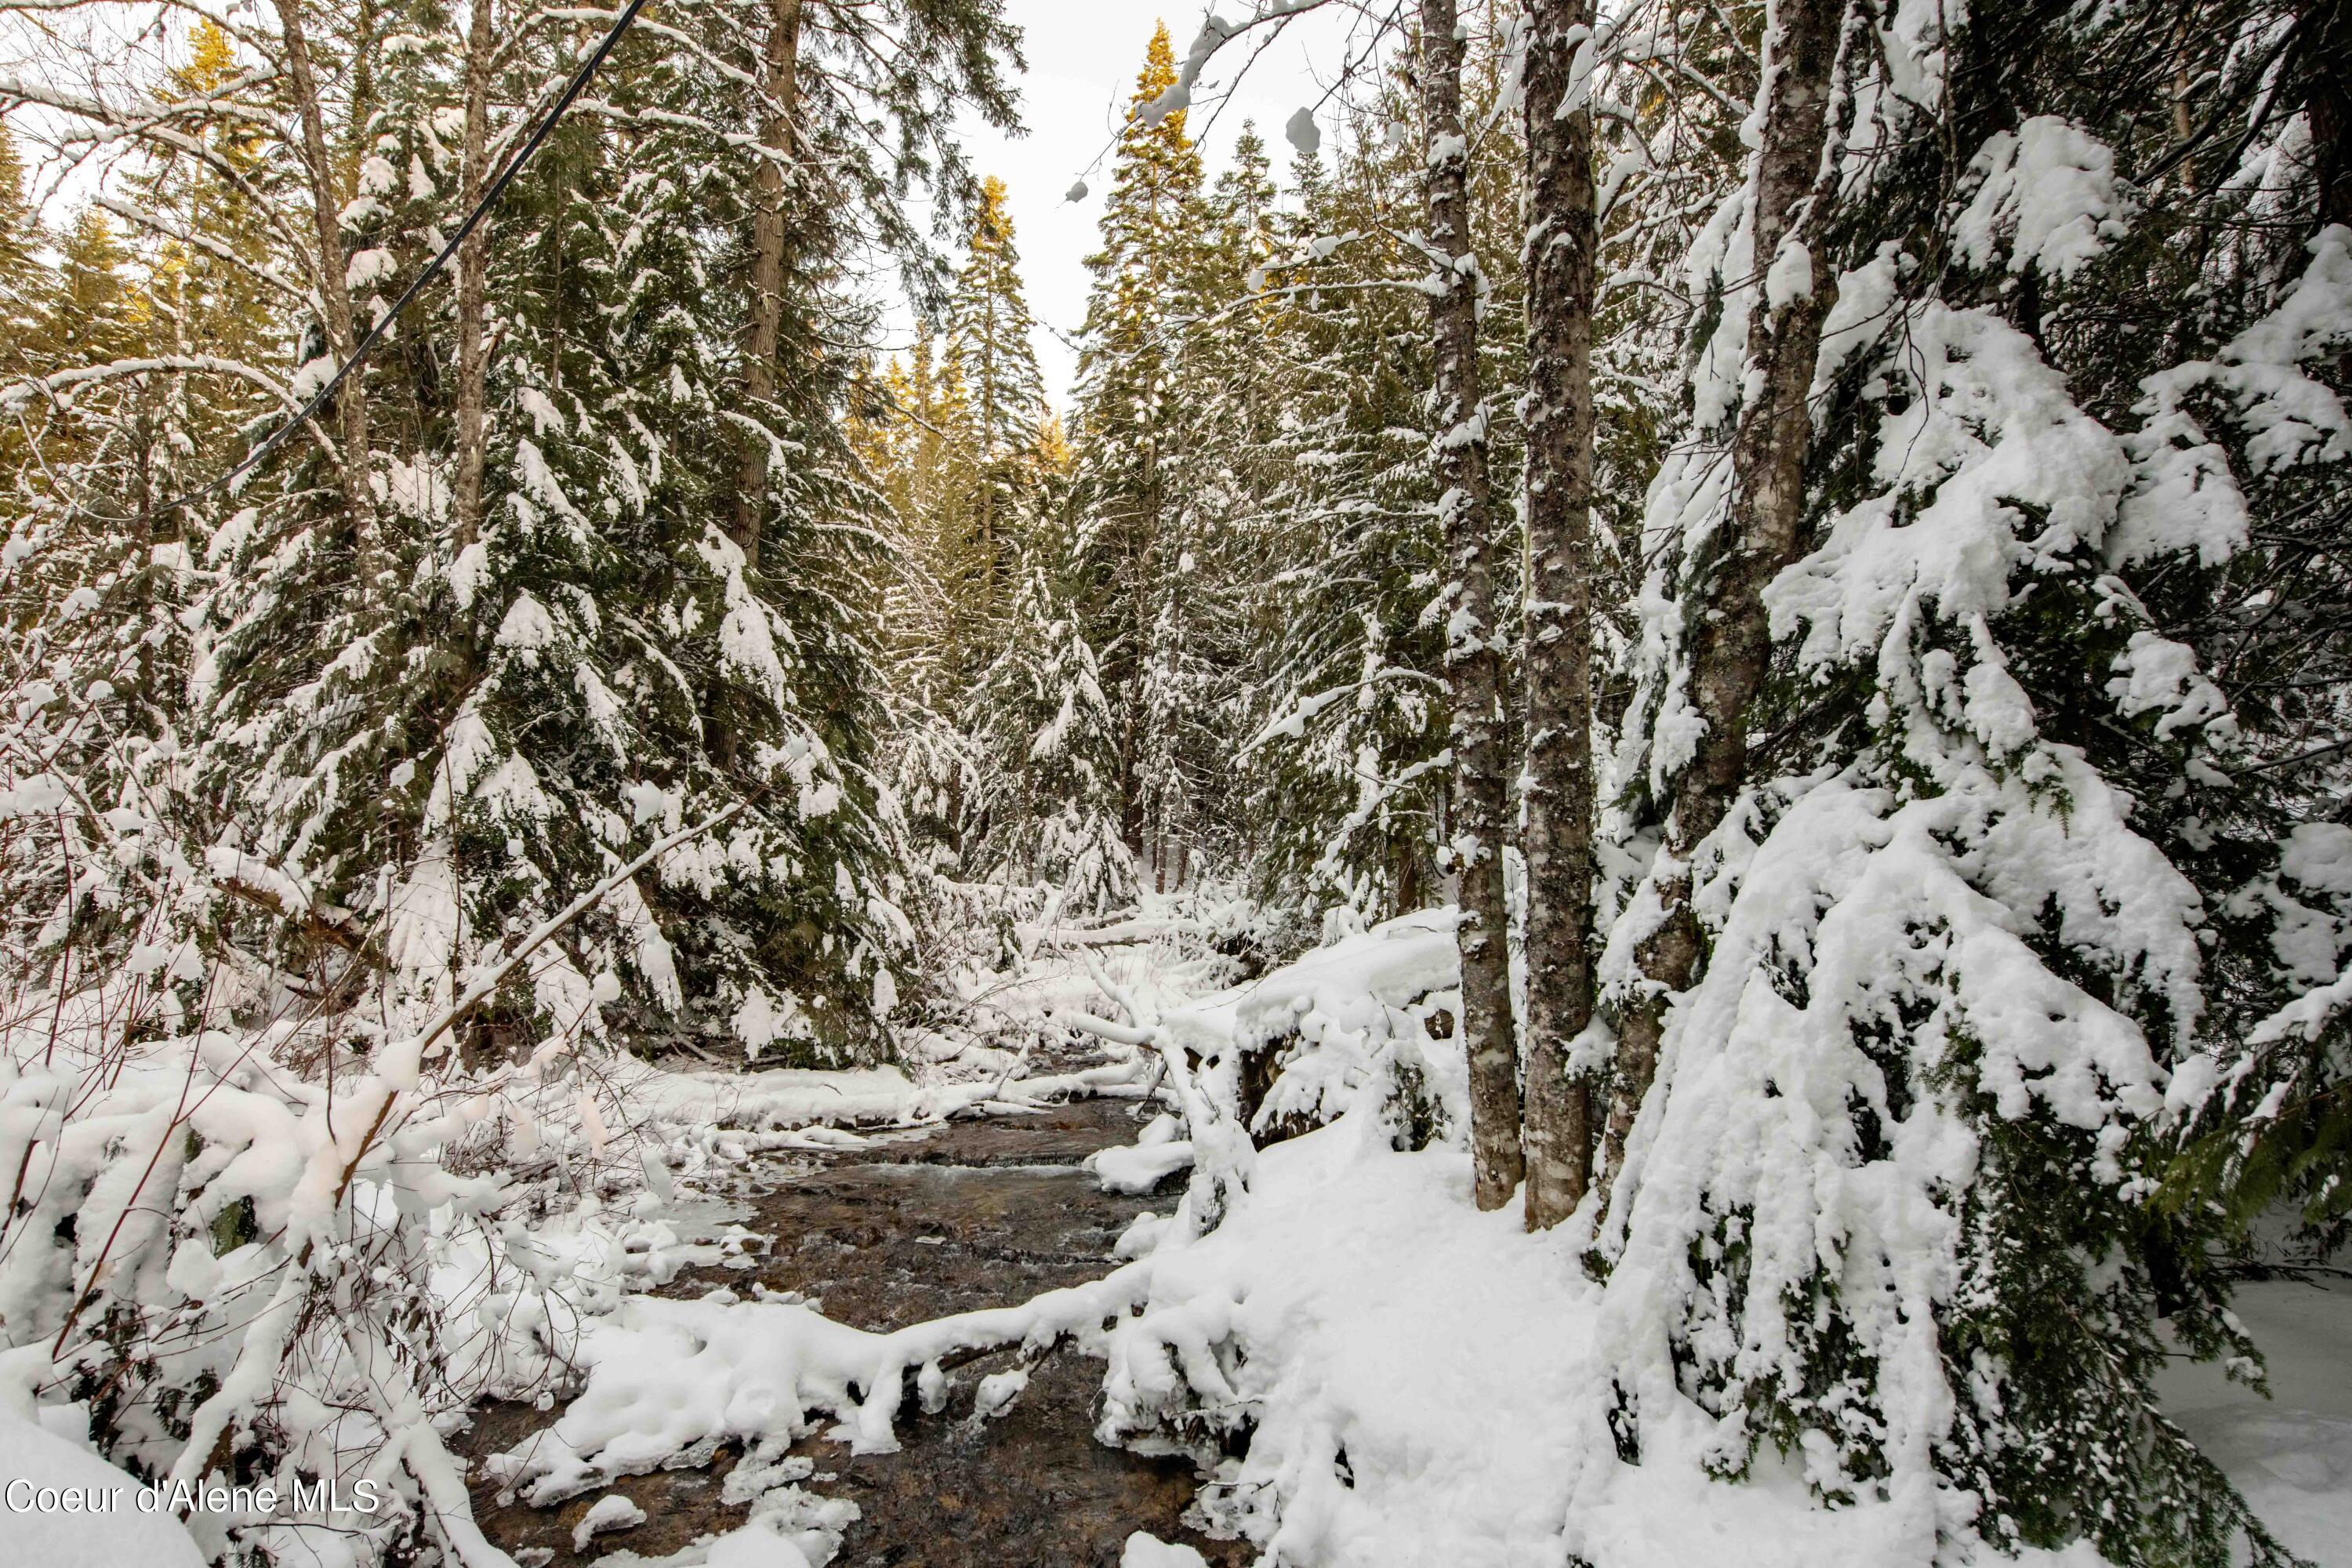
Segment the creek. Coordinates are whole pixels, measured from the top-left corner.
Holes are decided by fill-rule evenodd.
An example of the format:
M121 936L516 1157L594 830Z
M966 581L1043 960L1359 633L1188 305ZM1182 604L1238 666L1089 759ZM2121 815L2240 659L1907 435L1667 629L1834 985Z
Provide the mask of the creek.
M746 1166L732 1202L743 1226L766 1238L749 1267L688 1268L657 1293L692 1299L722 1288L750 1297L753 1284L802 1297L836 1321L873 1331L983 1307L1008 1305L1108 1272L1114 1242L1139 1213L1172 1207L1173 1193L1151 1198L1105 1194L1080 1164L1089 1152L1135 1140L1139 1106L1133 1099L1097 1099L875 1139L842 1152L757 1161ZM971 1414L978 1375L1017 1365L1017 1351L976 1363L957 1377L957 1394L940 1414L903 1413L898 1453L861 1456L819 1436L793 1448L817 1467L808 1489L855 1502L859 1511L833 1568L1112 1568L1133 1531L1194 1546L1214 1568L1238 1568L1253 1555L1243 1543L1213 1542L1180 1522L1198 1487L1194 1465L1181 1458L1148 1458L1099 1445L1091 1435L1100 1364L1067 1349L1039 1364L1011 1410L983 1422ZM628 1552L656 1558L740 1524L746 1509L721 1500L723 1479L740 1455L730 1447L708 1466L627 1477L547 1509L500 1500L494 1484L476 1481L476 1515L489 1539L522 1561L561 1568ZM456 1446L473 1458L510 1448L559 1418L561 1402L543 1411L523 1403L486 1405ZM577 1554L571 1535L582 1514L611 1491L627 1495L648 1517L633 1529L596 1536Z

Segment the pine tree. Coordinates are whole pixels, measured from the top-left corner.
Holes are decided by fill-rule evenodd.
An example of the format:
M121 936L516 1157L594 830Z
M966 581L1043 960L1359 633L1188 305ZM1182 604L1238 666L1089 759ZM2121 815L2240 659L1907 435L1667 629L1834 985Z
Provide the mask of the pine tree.
M1244 675L1248 832L1256 843L1258 883L1268 900L1339 906L1350 920L1377 919L1419 907L1440 885L1435 868L1444 747L1441 642L1433 622L1443 557L1425 452L1427 360L1425 314L1394 290L1369 286L1404 269L1403 258L1364 243L1332 250L1328 237L1381 227L1379 202L1406 177L1384 143L1347 149L1336 181L1315 154L1298 153L1291 167L1292 199L1276 219L1276 263L1264 272L1271 312L1253 357L1265 364L1274 405L1259 448L1246 459L1268 479L1251 533L1249 629L1255 652Z
M30 351L39 325L40 297L45 278L37 258L43 246L39 225L25 190L26 171L13 136L5 123L0 121L0 381L13 381L31 369Z
M129 257L113 225L104 212L91 205L78 210L59 243L56 291L49 303L45 324L44 356L59 363L100 363L131 356L141 344L145 309L126 269Z
M351 597L348 570L278 522L232 529L216 553L246 569L215 608L215 643L206 673L210 779L257 780L244 841L380 930L394 1000L446 993L456 973L667 828L739 806L724 836L672 855L547 952L530 988L487 1020L484 1039L562 1042L584 1026L650 1045L670 1035L823 1060L879 1053L900 963L888 805L876 774L882 501L849 444L850 363L829 346L866 327L831 279L851 247L898 243L919 278L938 266L892 195L906 161L939 153L958 104L1009 111L998 69L1011 41L990 6L873 10L810 4L847 52L803 51L784 85L729 62L766 58L778 33L724 8L690 6L668 18L699 46L683 52L635 34L501 206L485 285L492 334L478 526L450 516L451 394L430 351L372 374L387 432L415 428L420 448L386 454L385 552L401 590ZM436 132L453 69L383 71L354 221L398 262L410 225L467 180L461 140ZM731 135L791 95L786 187L767 179L775 161ZM552 58L518 62L508 85L530 92L594 36L590 23L536 36ZM854 40L883 24L900 28L912 71L876 75ZM877 113L904 132L894 155L866 138ZM951 151L935 167L950 196L963 174Z
M1063 911L1101 915L1131 902L1139 889L1134 858L1120 834L1117 723L1097 660L1066 589L1069 548L1066 538L1046 530L1033 537L1008 619L1004 648L976 687L971 721L987 758L987 791L979 864L995 879L1046 885Z
M1024 509L1034 501L1034 440L1046 404L1032 342L1035 325L1023 289L1013 229L1003 182L992 175L982 182L965 264L959 273L948 319L948 359L961 381L978 493L970 507L977 581L971 586L976 618L985 625L1003 612L998 598Z
M1160 616L1155 586L1168 582L1182 552L1172 527L1170 476L1181 460L1179 435L1185 391L1176 375L1178 322L1197 313L1204 175L1199 152L1186 133L1183 110L1157 117L1145 110L1177 80L1172 47L1163 23L1151 38L1116 151L1112 186L1101 221L1102 248L1087 260L1095 279L1084 328L1079 366L1076 506L1084 521L1080 541L1084 622L1088 639L1101 653L1105 685L1119 726L1117 774L1124 837L1140 853L1150 826L1166 830L1166 818L1146 825L1147 753L1165 743L1147 731L1141 687Z
M2318 190L2283 153L2306 128L2252 109L2316 90L2291 77L2263 81L2235 50L2281 18L2251 6L2152 50L2153 13L2004 13L1839 54L1860 28L1843 5L1776 8L1748 182L1728 193L1695 260L1711 308L1697 319L1692 432L1651 489L1652 613L1620 768L1664 837L1612 942L1623 1137L1612 1126L1611 1310L1646 1327L1618 1365L1621 1434L1691 1398L1722 1422L1716 1467L1744 1475L1763 1445L1802 1453L1822 1495L1894 1500L1926 1551L1960 1520L2004 1549L2087 1541L2115 1563L2284 1562L2275 1541L2158 1405L2158 1325L2199 1356L2251 1354L2222 1305L2229 1216L2210 1201L2147 1202L2166 1175L2210 1194L2173 1161L2186 1106L2225 1152L2252 1152L2233 1119L2265 1115L2221 1084L2302 1060L2325 1038L2337 950L2282 964L2269 921L2333 921L2335 828L2308 791L2336 763L2277 715L2247 623L2280 612L2255 517L2335 478L2341 449L2294 437L2264 458L2242 444L2284 396L2344 374L2342 232L2312 224ZM2248 129L2246 163L2227 183L2190 178L2170 126L2119 106L2161 100L2185 81ZM1896 98L1878 73L1917 68L1939 89Z

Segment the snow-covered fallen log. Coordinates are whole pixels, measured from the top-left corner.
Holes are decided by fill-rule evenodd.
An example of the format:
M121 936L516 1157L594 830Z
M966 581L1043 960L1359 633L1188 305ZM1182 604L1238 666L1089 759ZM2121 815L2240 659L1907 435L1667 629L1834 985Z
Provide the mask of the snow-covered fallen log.
M889 1453L898 1447L893 1426L909 1389L927 1403L936 1401L949 1369L987 1353L1019 1347L1039 1355L1066 1338L1098 1348L1106 1321L1123 1315L1148 1288L1150 1262L1142 1259L1087 1286L1047 1293L1018 1306L959 1314L879 1334L840 1324L799 1303L633 1299L610 1317L590 1325L580 1344L578 1363L587 1375L584 1389L551 1428L489 1463L488 1475L531 1504L552 1504L618 1476L648 1471L686 1457L707 1457L723 1443L787 1443L823 1429L860 1453Z
M1105 1192L1139 1195L1153 1192L1169 1177L1192 1167L1195 1154L1190 1140L1172 1139L1163 1142L1115 1148L1099 1152L1087 1159L1086 1166Z

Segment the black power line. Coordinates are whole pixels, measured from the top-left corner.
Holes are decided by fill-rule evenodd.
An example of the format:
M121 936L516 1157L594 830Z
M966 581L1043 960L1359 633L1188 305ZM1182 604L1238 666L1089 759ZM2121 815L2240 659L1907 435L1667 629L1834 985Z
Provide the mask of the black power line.
M124 526L136 525L202 500L220 491L261 463L300 426L312 418L383 340L400 315L437 276L541 146L641 11L647 0L630 0L614 25L582 62L523 146L499 172L456 232L356 344L351 355L301 409L286 420L232 469L202 486L121 521Z

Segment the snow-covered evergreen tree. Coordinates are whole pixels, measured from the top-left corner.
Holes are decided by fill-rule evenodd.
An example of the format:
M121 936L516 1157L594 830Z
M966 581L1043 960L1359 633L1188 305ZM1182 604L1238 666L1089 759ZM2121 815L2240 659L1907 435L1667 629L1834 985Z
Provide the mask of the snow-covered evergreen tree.
M2269 1534L2156 1404L2159 1318L2197 1354L2247 1354L2215 1266L2220 1220L2210 1205L2151 1209L2184 1106L2224 1111L2223 1060L2254 1079L2271 1044L2316 1039L2325 959L2280 964L2242 952L2239 919L2328 906L2327 828L2283 827L2271 758L2296 755L2231 700L2225 637L2170 595L2247 550L2267 485L2314 479L2341 452L2284 415L2341 356L2342 293L2329 230L2225 296L2169 248L2175 226L2308 202L2280 152L2298 132L2250 107L2279 90L2239 48L2266 20L2198 43L2216 116L2250 115L2245 166L2219 189L2184 180L2169 132L2116 107L2171 91L2174 67L2139 47L2156 23L2126 6L2095 13L1977 15L1946 31L1922 16L1807 3L1775 8L1750 166L1691 257L1700 318L1692 434L1651 488L1641 684L1619 761L1622 847L1655 858L1611 938L1620 1104L1633 1107L1605 1230L1618 1429L1626 1438L1695 1405L1715 1426L1714 1463L1743 1475L1766 1444L1801 1457L1816 1492L1890 1500L1922 1548L1966 1531L2011 1547L2086 1539L2115 1563L2278 1560ZM1654 1089L1627 1049L1646 1016L1663 1023ZM2181 332L2116 325L2143 312ZM2241 1032L2271 1002L2276 1026Z
M1047 530L1034 534L1009 613L1004 647L975 689L971 711L986 757L986 801L977 860L987 875L1003 881L1045 884L1068 914L1105 914L1132 900L1139 888L1134 857L1120 833L1117 725L1095 650L1087 640L1067 586L1069 544Z
M452 525L446 465L428 446L383 467L392 577L357 593L317 531L249 518L214 541L216 560L243 568L213 609L218 631L203 682L214 732L209 776L254 781L238 845L378 925L396 993L429 996L653 836L736 805L742 811L715 840L672 855L535 970L532 998L511 1014L530 1039L610 1023L647 1043L672 1032L830 1058L877 1052L898 962L898 874L883 855L874 763L879 500L846 442L846 365L822 340L863 330L828 278L858 247L901 247L918 273L937 265L897 212L892 163L934 151L958 102L1003 114L998 25L985 7L901 17L917 68L877 75L860 40L886 18L813 5L827 25L794 36L793 70L756 90L792 96L801 150L747 148L730 132L756 108L751 76L729 64L776 45L726 8L691 7L672 18L698 48L625 40L598 89L501 209L489 284L500 350L491 369L484 517L478 537ZM407 106L363 164L352 223L389 222L457 184L458 161L428 78L386 101ZM784 198L765 178L773 152L800 192L782 244L772 367L748 405L741 392L759 215ZM446 394L423 384L386 406L413 403L431 430L447 417ZM864 133L872 114L896 119L905 141L885 154ZM593 36L584 26L546 39L565 61ZM747 493L746 445L767 458Z
M976 495L971 506L974 610L984 625L1002 613L1003 589L1025 510L1035 505L1037 435L1045 415L1045 396L1032 342L1035 324L1019 275L1020 259L1003 183L992 176L983 180L964 263L958 274L948 317L948 358L964 384Z
M1157 116L1145 110L1177 80L1172 47L1163 23L1150 42L1116 149L1111 187L1100 223L1101 248L1087 259L1095 279L1081 338L1075 501L1080 520L1081 599L1086 634L1098 652L1118 729L1117 773L1123 833L1139 854L1177 825L1167 819L1171 799L1162 791L1154 820L1146 822L1153 761L1163 761L1171 742L1150 726L1175 711L1168 700L1145 700L1147 678L1166 695L1172 683L1167 667L1182 644L1162 622L1161 589L1174 575L1184 550L1176 526L1177 488L1172 479L1185 458L1183 407L1190 399L1179 371L1181 323L1200 314L1202 247L1205 236L1204 172L1182 110Z
M1249 658L1242 674L1249 777L1244 834L1257 847L1257 881L1270 899L1347 909L1349 921L1388 918L1447 897L1437 855L1447 808L1438 495L1426 458L1431 430L1429 324L1417 288L1429 262L1398 226L1417 219L1416 103L1403 83L1387 82L1339 122L1329 171L1314 153L1296 156L1273 264L1263 270L1272 410L1248 463L1264 479L1248 536ZM1486 127L1468 175L1472 229L1489 275L1481 320L1482 357L1507 379L1524 353L1517 343L1517 143L1496 114L1508 68L1496 39L1474 27L1465 76L1473 112ZM1518 464L1517 420L1507 396L1490 409L1492 461L1506 483Z

